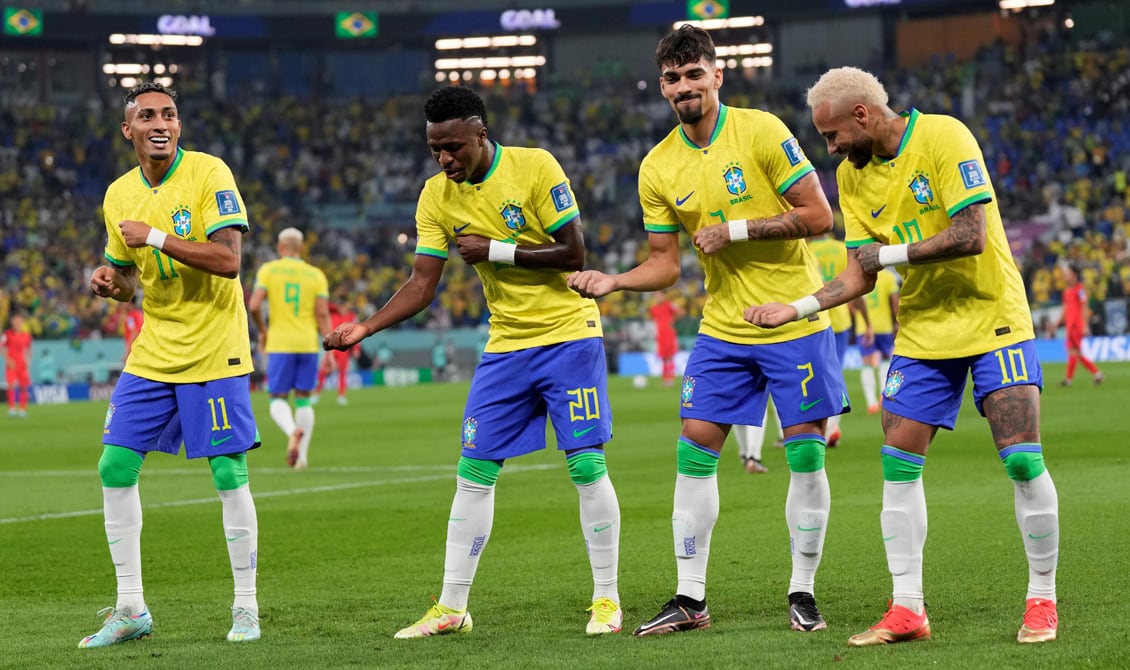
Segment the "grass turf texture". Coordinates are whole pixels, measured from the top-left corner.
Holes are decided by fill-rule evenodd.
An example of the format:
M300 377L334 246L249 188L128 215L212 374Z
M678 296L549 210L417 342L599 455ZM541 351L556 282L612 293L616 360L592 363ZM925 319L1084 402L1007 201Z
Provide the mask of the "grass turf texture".
M11 617L0 636L0 668L120 668L129 661L179 668L505 667L651 667L1026 668L1130 667L1126 515L1130 496L1125 425L1119 422L1130 390L1130 366L1107 364L1105 385L1095 389L1085 373L1072 388L1061 388L1062 366L1047 366L1042 425L1046 459L1059 491L1062 535L1059 574L1060 640L1045 645L1017 645L1028 572L1013 512L1013 493L984 423L967 398L956 432L941 431L927 460L925 476L930 523L925 565L927 605L935 636L928 642L849 650L847 638L877 622L891 590L879 529L881 486L879 417L865 415L856 372L847 373L857 411L844 418L842 446L827 453L833 510L815 593L830 629L807 635L788 630L786 593L790 562L783 510L788 476L783 451L766 444L767 475L747 475L730 438L720 468L721 514L712 540L708 598L715 625L709 630L636 640L629 633L673 595L675 576L670 520L677 434L677 388L633 389L629 378L611 381L615 434L607 462L622 506L620 590L625 613L624 632L596 640L583 636L592 585L578 521L577 497L560 454L552 449L508 462L499 481L494 527L471 594L472 634L421 640L393 640L392 633L420 617L441 588L443 549L466 384L351 390L349 406L339 407L330 393L319 406L309 472L285 468L285 440L268 416L266 394L255 394L264 446L248 456L260 527L258 584L264 639L243 645L226 642L232 587L218 504L206 463L154 454L142 469L143 560L147 602L155 618L153 637L103 649L77 650L78 639L98 629L97 609L114 603L114 578L102 527L100 483L96 472L105 402L31 407L27 420L0 419L0 521L5 579L0 604Z

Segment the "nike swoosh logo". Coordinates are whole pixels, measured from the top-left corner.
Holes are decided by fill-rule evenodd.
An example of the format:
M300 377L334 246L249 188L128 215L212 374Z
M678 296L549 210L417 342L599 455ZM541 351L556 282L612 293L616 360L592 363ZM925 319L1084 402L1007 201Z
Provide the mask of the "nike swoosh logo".
M226 537L227 542L232 542L242 538L240 537L246 537L244 536L237 536L239 535L231 537Z
M641 630L647 630L663 624L668 620L680 615L680 612L673 612L665 616L656 620L642 624L639 628Z
M1028 537L1032 539L1037 540L1043 539L1050 536L1054 531L1050 531L1046 533L1039 535L1034 535L1029 532Z
M814 527L804 527L797 525L796 529L801 532L816 531L820 530L820 526Z
M807 411L824 400L823 396L814 401L810 402L802 401L800 405L801 411Z
M122 538L118 538L114 540L108 542L108 545L113 545L121 541Z
M593 527L593 532L599 533L604 531L608 529L612 526L612 523L607 523L602 525Z
M882 538L884 542L887 542L892 540L896 538L897 536L898 535L893 535L891 536L885 536Z
M886 204L883 205L883 206L876 210L871 210L871 214L872 218L878 218L885 208Z
M230 435L220 439L211 439L211 446L215 447L221 445L234 437L233 435Z
M694 195L695 191L692 191L685 196L681 198L677 197L675 201L676 206L682 206L688 199Z
M454 233L458 234L460 233L471 225L472 224L468 223L462 226L458 226L454 227Z
M449 522L457 522L466 520L466 518L449 517Z
M582 430L574 429L572 434L574 438L578 438L582 437L596 428L598 426L591 426Z

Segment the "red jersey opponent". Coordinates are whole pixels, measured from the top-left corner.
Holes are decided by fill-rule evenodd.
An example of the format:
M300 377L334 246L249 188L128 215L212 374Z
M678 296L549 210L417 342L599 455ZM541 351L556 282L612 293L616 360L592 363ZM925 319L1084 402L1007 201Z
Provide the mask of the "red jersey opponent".
M350 357L357 358L360 354L359 345L355 345L348 350L344 351L334 350L326 353L323 357L319 372L316 392L321 393L327 377L335 368L338 372L338 389L337 402L342 405L347 404L346 393L348 377L349 361ZM353 313L331 302L328 307L330 314L331 324L334 329L345 323L350 323L356 320Z
M1093 376L1095 385L1102 383L1103 374L1092 361L1082 354L1081 347L1083 338L1086 333L1089 314L1087 291L1080 280L1078 269L1069 265L1064 268L1065 288L1063 296L1063 312L1059 323L1065 327L1066 345L1068 356L1065 378L1060 385L1071 386L1076 366L1080 362Z
M665 292L658 292L656 302L649 310L650 316L656 327L656 352L662 363L662 379L664 384L668 386L673 384L675 372L675 357L678 352L678 345L676 331L674 325L675 320L683 314L683 309L677 304L669 300Z
M13 314L10 320L10 326L0 337L0 344L6 349L5 364L9 416L26 417L26 410L30 385L29 360L31 352L32 340L30 333L26 330L23 315Z

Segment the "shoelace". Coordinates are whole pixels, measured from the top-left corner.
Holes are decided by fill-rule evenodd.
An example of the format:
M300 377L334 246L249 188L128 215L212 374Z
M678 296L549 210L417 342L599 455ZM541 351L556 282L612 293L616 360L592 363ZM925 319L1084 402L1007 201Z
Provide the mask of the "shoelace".
M236 627L249 628L255 627L257 624L257 620L250 610L243 608L238 608L234 610L233 620Z

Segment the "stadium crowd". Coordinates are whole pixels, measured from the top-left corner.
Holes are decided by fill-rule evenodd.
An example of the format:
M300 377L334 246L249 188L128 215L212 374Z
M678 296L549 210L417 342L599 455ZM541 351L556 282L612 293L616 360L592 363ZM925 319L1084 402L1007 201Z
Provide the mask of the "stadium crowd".
M1022 47L987 45L969 62L943 60L924 68L880 73L900 95L891 106L952 114L971 124L981 141L1033 308L1059 304L1064 284L1062 261L1080 266L1094 313L1093 333L1103 333L1103 300L1130 296L1130 212L1127 208L1130 153L1130 49L1123 46L1073 44L1057 32L1045 32ZM414 247L412 210L423 181L436 172L418 120L424 95L375 100L250 99L237 93L224 101L180 100L184 146L221 156L233 169L248 207L252 230L244 239L245 270L273 258L276 232L291 225L306 230L309 259L327 273L333 301L359 314L372 313L407 278ZM23 312L35 337L78 338L121 335L125 311L92 298L85 282L100 260L104 242L100 197L109 182L135 165L130 146L113 131L121 109L8 102L0 110L0 237L5 291L0 292L0 324L15 310ZM555 154L571 177L585 224L590 267L616 272L636 265L647 253L636 192L637 171L643 155L676 124L669 107L652 86L596 77L531 93L521 88L484 90L492 135L505 144L543 147ZM834 162L807 118L802 88L771 86L728 74L724 103L773 110L798 136L835 208ZM476 274L453 255L433 308L400 327L444 329L480 325L487 317ZM681 335L694 333L704 300L700 273L685 235L684 273L673 295L685 311L676 328ZM648 297L617 293L599 303L611 334L627 321L646 318Z

